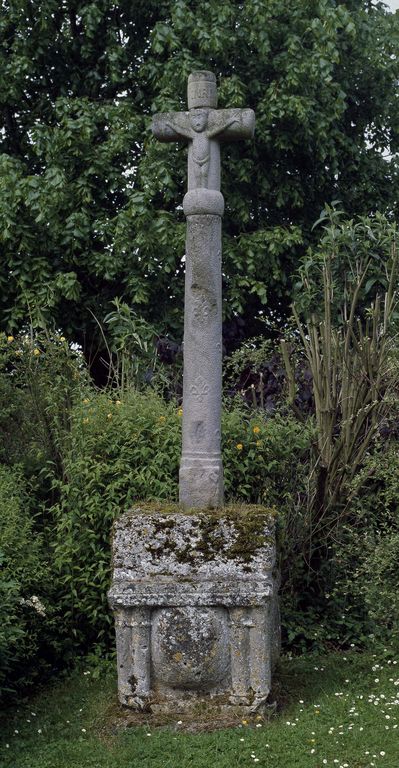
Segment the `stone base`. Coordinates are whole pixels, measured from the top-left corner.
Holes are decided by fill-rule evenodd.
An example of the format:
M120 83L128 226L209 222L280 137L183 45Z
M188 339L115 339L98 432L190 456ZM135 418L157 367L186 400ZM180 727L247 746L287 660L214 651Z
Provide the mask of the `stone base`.
M179 475L179 501L181 506L186 510L192 508L211 509L220 508L223 504L224 493L223 474L223 469L221 457L217 458L210 458L202 459L195 456L193 457L183 455L180 466Z
M121 703L138 711L158 713L167 712L186 713L212 708L237 710L242 713L258 712L266 707L271 685L272 666L279 652L278 580L275 571L275 548L274 519L272 513L262 507L242 507L184 513L170 506L167 511L148 509L144 506L122 516L115 524L113 540L113 580L108 599L115 615L119 698Z

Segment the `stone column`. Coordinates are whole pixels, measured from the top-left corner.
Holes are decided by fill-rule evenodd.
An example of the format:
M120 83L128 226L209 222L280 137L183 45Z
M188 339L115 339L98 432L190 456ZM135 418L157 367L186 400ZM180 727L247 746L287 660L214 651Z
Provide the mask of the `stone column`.
M186 507L217 507L223 505L223 475L220 442L222 376L222 344L221 223L224 202L221 192L204 189L196 189L187 193L184 199L184 210L187 220L185 298L183 400L182 456L180 468L180 502Z

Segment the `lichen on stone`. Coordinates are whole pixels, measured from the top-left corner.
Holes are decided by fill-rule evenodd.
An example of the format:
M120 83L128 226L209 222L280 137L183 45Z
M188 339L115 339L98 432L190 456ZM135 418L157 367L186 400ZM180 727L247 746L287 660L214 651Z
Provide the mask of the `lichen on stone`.
M212 560L217 554L229 559L236 559L242 562L248 562L257 551L273 541L274 523L277 510L258 505L233 504L222 508L202 510L183 510L180 505L153 501L139 503L124 516L126 526L135 518L148 514L148 521L151 528L151 540L145 548L157 559L172 551L177 562L192 562L198 555L203 561ZM173 535L176 521L185 518L193 520L191 527L195 542L191 537L186 541L180 541Z

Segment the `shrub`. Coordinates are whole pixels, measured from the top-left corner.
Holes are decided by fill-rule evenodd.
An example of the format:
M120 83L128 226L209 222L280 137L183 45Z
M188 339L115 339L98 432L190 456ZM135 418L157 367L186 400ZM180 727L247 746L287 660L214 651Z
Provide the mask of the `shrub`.
M399 634L399 445L393 442L389 448L369 456L361 472L352 485L352 496L348 511L350 523L344 526L339 542L335 547L334 558L336 586L333 592L333 599L340 592L367 617L369 632L380 639Z
M15 468L10 469L0 464L0 665L0 696L11 692L26 682L26 677L33 674L33 670L27 671L37 652L41 639L46 611L42 588L44 577L44 565L40 538L34 532L22 473Z
M138 499L160 499L173 501L177 499L181 417L179 409L150 392L143 394L132 390L125 393L123 399L93 389L72 409L70 439L63 455L64 476L53 481L60 500L52 506L49 535L53 552L53 563L59 588L58 601L64 632L71 635L75 648L88 648L94 642L108 645L112 619L107 604L107 592L110 574L110 531L113 520Z
M396 226L380 215L359 218L357 222L340 220L341 213L333 208L326 208L320 220L325 225L318 251L309 253L302 266L298 307L293 309L304 351L312 373L317 431L317 449L314 490L310 503L313 509L313 539L327 536L330 530L335 528L337 506L342 507L347 497L349 484L361 470L364 460L392 409L392 401L399 385L399 368L393 364L398 323L397 309L399 266ZM290 371L288 355L285 355L287 374L294 390L294 372ZM305 319L300 319L298 308Z
M52 464L55 472L62 475L62 457L63 443L68 438L70 413L74 401L89 383L82 357L70 349L64 337L41 334L34 335L26 334L16 338L0 333L0 460L9 465L17 463L23 466L25 476L39 478L47 462Z
M245 408L239 402L234 407L223 414L223 452L226 495L228 499L239 499L249 503L260 503L277 506L282 513L284 509L287 515L306 493L306 480L314 431L313 422L309 419L300 424L293 416L276 413L269 418L264 411Z

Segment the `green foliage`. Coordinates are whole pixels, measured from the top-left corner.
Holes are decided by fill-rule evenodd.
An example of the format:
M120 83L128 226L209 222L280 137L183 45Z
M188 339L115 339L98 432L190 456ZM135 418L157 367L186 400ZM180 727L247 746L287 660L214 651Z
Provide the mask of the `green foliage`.
M304 320L300 319L296 306L294 313L304 352L312 374L317 430L317 453L315 463L315 483L313 496L308 500L312 509L314 539L319 533L324 538L335 525L335 505L345 505L348 483L358 474L366 455L391 411L399 381L399 371L395 361L395 334L398 328L398 287L399 269L396 227L381 216L341 222L339 210L328 209L323 219L326 223L319 247L315 254L310 250L301 271L300 300ZM287 375L291 382L291 390L295 390L293 373L286 354Z
M278 413L269 418L260 410L255 412L241 406L237 403L235 408L225 413L223 419L223 456L226 497L241 499L248 503L260 503L270 506L275 505L281 513L292 506L300 496L306 493L305 479L309 463L310 451L314 434L314 429L311 419L302 425L291 416L283 416Z
M178 468L180 449L180 416L175 405L167 405L154 394L129 391L123 399L92 390L72 410L70 440L63 456L63 475L61 479L54 479L54 487L60 500L51 507L51 542L53 563L59 588L59 606L66 633L70 633L74 646L89 647L94 641L107 647L112 620L107 604L106 594L110 576L110 537L112 521L138 499L151 499L176 500Z
M399 631L399 521L398 509L399 487L399 455L397 443L393 442L388 449L381 450L368 457L361 472L352 485L352 497L349 504L349 523L344 525L338 541L334 549L334 561L336 585L332 595L334 602L338 593L343 593L351 603L359 606L368 619L371 634L383 641L388 634L397 638Z
M81 355L70 351L64 337L34 336L30 334L8 338L0 334L0 550L3 556L0 571L0 588L2 600L0 623L0 691L10 694L28 686L41 674L69 661L71 643L59 618L57 602L57 584L51 562L51 507L56 499L56 480L63 476L63 457L69 438L72 403L87 386L87 378Z
M139 316L125 303L115 299L112 303L115 309L104 317L104 322L110 342L110 360L114 357L115 361L110 364L109 380L116 389L123 393L126 388L137 387L144 384L145 376L150 371L152 375L157 364L156 348L154 344L155 330L152 326Z
M377 625L390 605L393 616L397 617L396 595L395 563L392 559L396 541L396 528L380 538L381 530L376 533L362 505L370 485L369 469L378 465L382 451L381 442L395 436L395 422L398 418L397 393L399 378L397 359L398 300L398 268L396 226L380 215L347 222L337 207L326 208L319 222L324 226L319 248L309 250L300 270L297 305L294 312L302 350L311 371L315 416L314 456L310 463L307 493L287 519L284 597L286 615L287 641L297 647L320 647L324 642L342 646L349 642L365 643L370 635L383 634L391 620L386 617L384 631L379 633ZM296 372L290 358L290 345L283 340L282 350L287 373L289 397L296 413L297 389ZM383 525L384 509L377 502L378 491L371 491L369 498L377 526ZM298 339L293 335L292 350L298 355ZM395 487L385 477L386 488ZM305 581L306 591L300 591Z
M17 337L0 335L0 458L7 464L19 463L24 466L27 476L45 475L47 464L51 474L53 465L58 474L62 473L62 458L63 442L68 438L70 413L73 401L87 385L88 377L81 355L70 350L64 337L58 335L51 337L43 333L38 335L27 334Z
M256 141L243 147L228 144L223 152L223 188L226 199L224 231L225 319L241 314L245 321L245 334L253 336L259 309L286 314L293 270L312 236L310 227L325 202L339 197L346 211L366 214L373 210L396 210L398 195L397 151L398 147L398 18L366 0L353 0L347 5L328 0L220 2L214 0L193 4L188 0L99 2L42 0L28 6L22 1L4 4L0 21L0 328L11 330L31 321L40 328L51 323L83 347L87 360L105 349L93 315L101 321L113 310L112 301L118 296L155 328L180 337L182 328L184 217L175 210L185 186L185 151L175 146L163 146L150 138L150 114L156 110L183 108L187 74L193 69L213 69L220 84L220 106L247 105L257 110Z
M23 684L27 666L33 662L37 665L36 655L46 619L45 597L46 585L41 584L45 571L44 566L41 540L34 532L32 519L30 514L29 501L21 471L16 468L10 469L0 464L0 665L0 698Z

